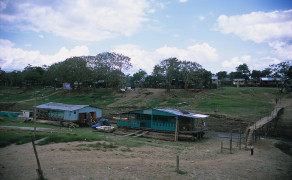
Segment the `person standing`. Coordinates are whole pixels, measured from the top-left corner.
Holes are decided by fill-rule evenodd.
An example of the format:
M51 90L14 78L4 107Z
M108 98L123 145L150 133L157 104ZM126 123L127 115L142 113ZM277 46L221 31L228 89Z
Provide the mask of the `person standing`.
M251 155L253 155L254 151L254 147L251 143L250 149L251 151Z

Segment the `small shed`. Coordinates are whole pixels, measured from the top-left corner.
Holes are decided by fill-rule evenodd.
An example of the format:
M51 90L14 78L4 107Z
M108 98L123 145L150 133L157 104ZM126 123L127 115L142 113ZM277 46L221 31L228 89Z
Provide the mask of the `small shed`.
M42 118L54 120L71 121L79 123L86 123L86 121L90 121L95 120L98 118L102 117L102 110L98 108L89 106L90 105L79 105L65 104L61 103L49 102L50 103L43 104L36 107L38 110L38 116L42 116L40 117Z
M200 136L207 130L206 119L209 115L197 114L181 110L175 109L162 109L155 108L151 109L147 109L131 111L126 113L120 113L120 119L117 120L117 125L120 127L129 127L134 128L149 129L161 131L170 131L193 135L194 136L201 134Z
M21 110L22 114L21 113L21 117L24 117L28 119L31 118L33 118L34 114L34 112L30 110Z

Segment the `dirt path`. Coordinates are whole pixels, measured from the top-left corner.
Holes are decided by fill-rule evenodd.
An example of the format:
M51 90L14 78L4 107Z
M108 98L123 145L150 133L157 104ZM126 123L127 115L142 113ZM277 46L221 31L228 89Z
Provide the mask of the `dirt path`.
M57 94L61 92L58 91L56 91L52 93L45 96L37 97L40 98L44 98ZM20 100L22 101L17 101L17 103L22 103L26 102L33 101L36 99L34 98L30 98L32 99Z
M34 131L34 127L25 127L9 126L0 126L0 130L23 130ZM36 131L49 132L53 132L56 130L49 128L42 128L38 127L37 126Z
M270 139L259 141L255 145L255 151L254 156L251 156L249 151L235 149L231 155L228 151L220 153L220 139L216 137L212 137L200 142L192 143L183 143L176 145L172 142L147 139L144 146L137 148L130 148L120 147L117 149L111 149L97 150L84 145L97 143L77 142L53 144L44 146L37 146L38 153L45 178L57 180L73 179L165 179L169 180L184 179L260 179L268 180L273 179L289 180L292 176L292 157L284 153L272 145L277 141ZM37 167L31 143L21 145L13 145L0 149L0 179L12 180L17 179L36 179L36 169ZM176 155L180 155L180 169L188 174L181 175L175 172L176 164ZM121 138L123 137L111 135L111 138ZM128 138L129 142L134 139Z

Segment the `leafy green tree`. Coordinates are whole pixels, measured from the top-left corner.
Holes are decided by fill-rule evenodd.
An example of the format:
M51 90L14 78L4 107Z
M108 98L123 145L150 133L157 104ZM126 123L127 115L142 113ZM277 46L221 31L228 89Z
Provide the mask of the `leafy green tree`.
M206 70L206 69L201 68L200 70L199 68L199 70L195 72L195 81L205 86L206 87L210 87L212 74L211 72Z
M261 72L261 77L267 77L271 75L272 73L272 72L271 68L266 68L262 71Z
M147 72L141 69L139 69L139 71L133 74L133 77L131 79L131 83L133 87L137 86L142 87L145 81L147 74Z
M178 59L176 58L167 58L169 59L162 60L158 66L160 67L158 69L161 71L160 74L164 75L165 79L166 88L167 92L169 92L171 87L172 79L175 79L179 74L179 67L180 63Z
M7 86L8 84L8 78L6 72L4 71L0 68L0 85L3 86Z
M80 57L71 57L73 58L69 58L62 62L56 63L49 67L46 75L47 79L50 82L54 82L54 80L56 84L57 80L60 83L69 82L74 88L74 82L77 82L78 89L80 87L80 83L82 83L86 82L90 80L91 72L89 68L87 67L87 63L84 58Z
M43 84L43 80L45 71L42 67L34 66L33 66L29 64L27 67L25 67L23 72L22 73L23 77L26 82L27 85L32 85L32 86L36 85L40 85Z
M228 76L226 71L221 71L215 74L217 75L219 80L223 80L224 79L228 77L226 76Z
M282 83L280 84L279 89L279 90L282 94L285 87L286 88L288 89L288 85L291 81L291 76L292 70L291 65L289 61L285 61L287 62L282 62L278 64L269 65L273 73L273 77L277 77L281 78Z
M237 68L236 66L236 72L237 72L241 73L241 77L239 78L245 78L243 79L248 80L250 75L250 71L246 63L242 63L244 64L238 66Z
M24 81L23 76L21 71L13 71L8 73L7 72L7 77L8 85L13 86L17 86L22 87L24 83Z
M262 76L262 72L258 70L253 70L251 74L251 77L254 79L259 80Z
M92 69L94 76L97 80L105 80L107 85L107 86L111 84L111 85L116 86L120 85L120 87L122 87L124 82L125 75L121 72L124 70L128 70L133 66L130 62L130 58L121 54L120 54L113 52L105 52L98 54L95 56L91 56L85 57L89 67ZM118 77L120 79L119 83L113 83L115 82Z
M201 65L195 62L187 61L183 61L181 62L180 63L179 68L181 76L184 82L184 89L187 89L195 79L196 77L196 72L200 70L202 67Z
M231 72L229 75L230 79L234 80L233 79L243 78L243 76L241 72Z

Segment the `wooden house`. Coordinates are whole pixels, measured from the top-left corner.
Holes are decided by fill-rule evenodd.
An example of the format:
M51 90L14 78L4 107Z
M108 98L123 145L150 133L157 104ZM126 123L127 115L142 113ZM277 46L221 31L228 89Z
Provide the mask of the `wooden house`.
M167 131L183 134L187 134L196 137L199 135L201 137L207 129L206 123L206 119L209 115L197 114L185 111L174 109L162 109L154 108L152 109L147 109L131 111L126 113L120 113L120 117L117 121L118 127L128 127L132 128L145 129L159 131Z
M256 79L249 79L248 82L248 86L258 86L259 85L259 81Z
M245 79L233 79L233 85L238 86L238 87L242 85L245 85Z
M260 85L262 86L266 86L275 87L279 85L280 83L281 85L281 78L275 78L267 77L264 77L260 78Z
M70 121L80 123L86 123L86 121L96 120L96 119L101 117L102 115L102 110L98 108L92 107L88 105L77 105L65 104L61 103L49 102L50 103L43 104L36 107L38 110L38 116L42 116L40 118L55 120Z

